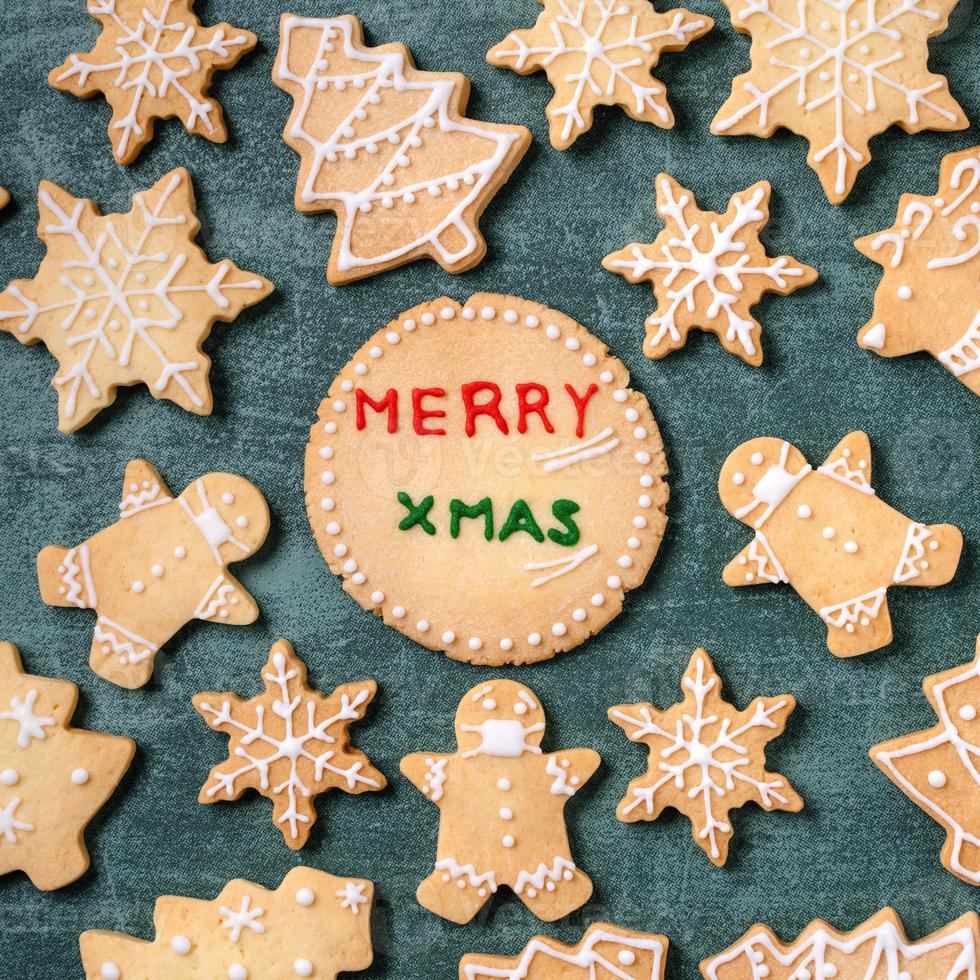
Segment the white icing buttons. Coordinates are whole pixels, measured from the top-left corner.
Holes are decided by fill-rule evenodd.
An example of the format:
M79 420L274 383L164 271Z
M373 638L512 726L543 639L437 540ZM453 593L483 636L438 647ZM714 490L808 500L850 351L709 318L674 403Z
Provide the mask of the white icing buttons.
M927 779L931 787L938 789L944 787L947 782L947 777L941 770L932 770L927 774Z
M14 769L8 768L0 772L0 784L7 786L11 786L16 785L19 780L19 773Z
M114 962L108 961L103 963L99 973L104 980L120 980L121 972L118 966Z
M295 899L300 906L307 907L313 904L315 896L312 890L308 888L301 888L296 892Z
M191 941L184 935L178 934L173 936L170 942L170 947L173 952L181 956L187 955L191 949Z
M305 978L313 975L313 963L309 960L304 958L300 958L295 960L293 965L296 976Z
M84 768L77 768L72 771L70 779L73 785L78 786L82 786L88 783L90 779L90 774L88 770Z

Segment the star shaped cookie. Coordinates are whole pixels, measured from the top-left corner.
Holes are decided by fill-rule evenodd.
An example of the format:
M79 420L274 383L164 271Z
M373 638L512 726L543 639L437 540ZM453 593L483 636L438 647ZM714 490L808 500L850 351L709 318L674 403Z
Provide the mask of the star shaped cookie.
M980 944L980 920L975 912L969 912L920 940L910 941L895 910L887 907L848 932L841 932L822 920L814 920L793 943L783 943L768 926L756 925L726 950L700 962L700 969L705 980L792 980L835 978L839 980L948 980L972 977Z
M735 29L752 37L750 70L734 79L730 96L715 116L711 126L713 134L770 136L779 128L786 128L810 141L808 163L815 170L830 202L839 204L849 195L859 171L870 162L869 140L896 123L909 134L929 129L947 131L967 128L969 121L949 91L946 78L929 72L927 39L945 31L954 0L725 0Z
M942 162L937 192L930 195L905 194L900 198L896 222L890 228L862 237L854 243L858 250L885 270L875 295L873 316L858 333L858 344L887 358L927 350L973 393L980 395L980 145L969 149L947 155Z
M207 96L213 72L230 68L258 42L255 35L224 23L204 28L193 11L194 0L89 0L88 11L101 26L101 34L91 52L72 54L48 75L49 85L87 100L101 91L113 110L108 132L116 160L124 165L133 162L153 135L154 120L178 116L188 131L218 143L226 142L227 132L220 104Z
M649 0L538 0L544 7L533 28L515 31L487 53L488 63L525 75L544 69L555 93L547 109L551 143L557 150L565 150L583 133L591 128L594 108L598 105L617 105L635 119L671 129L675 122L667 100L665 86L650 74L664 51L678 52L713 28L713 18L679 8L659 14Z
M945 827L947 835L941 858L944 867L965 882L980 886L980 717L980 640L978 636L976 657L970 663L926 678L922 686L940 722L933 728L912 733L875 746L870 751L871 758L880 769L922 809Z
M211 414L213 402L209 379L210 359L202 350L215 321L229 322L273 291L272 284L262 277L241 270L227 258L214 264L194 241L199 227L190 175L181 167L163 176L151 189L135 193L130 212L103 216L94 201L76 198L56 185L45 181L39 186L39 235L48 250L33 280L14 280L0 295L0 327L28 346L42 341L60 364L52 382L59 395L59 429L74 432L115 400L117 387L144 383L156 399L165 398L198 415Z
M650 281L659 307L646 321L645 355L656 360L685 345L689 331L694 327L716 334L724 348L755 367L764 361L759 340L762 328L750 310L769 291L784 296L816 280L818 272L789 256L769 257L759 235L769 219L770 184L764 180L732 196L725 215L699 210L693 194L663 172L656 178L657 208L666 225L652 244L634 243L605 257L603 267L632 282Z
M176 977L225 978L240 980L280 977L313 977L319 980L336 980L338 974L366 970L373 960L370 926L373 885L370 881L337 877L320 870L301 866L292 868L275 891L239 878L228 883L214 900L168 896L157 898L154 914L155 939L148 941L117 932L90 929L79 936L83 966L90 980L172 980Z
M756 698L747 709L739 711L721 697L721 682L706 651L698 648L693 655L681 683L684 699L663 712L647 703L615 706L608 711L609 719L623 729L630 740L649 746L648 773L632 781L616 812L621 821L655 820L666 807L673 807L690 818L694 840L716 866L725 864L733 831L727 815L752 800L767 810L800 811L804 803L784 776L765 771L765 745L782 733L796 702L790 694Z
M282 639L274 643L262 675L266 691L245 702L233 693L200 693L193 698L194 707L211 727L230 736L228 758L213 768L199 795L199 803L238 799L247 789L254 789L274 802L273 819L291 850L303 848L316 818L315 797L335 787L354 794L385 788L387 779L373 767L365 755L349 745L348 726L362 718L378 687L373 680L342 685L326 696L306 685L307 670L289 642Z
M68 726L79 696L77 687L70 682L25 674L19 653L11 643L0 643L0 876L21 869L39 889L46 891L62 887L78 879L90 865L84 838L84 829L116 788L133 758L136 743L125 737L85 731Z

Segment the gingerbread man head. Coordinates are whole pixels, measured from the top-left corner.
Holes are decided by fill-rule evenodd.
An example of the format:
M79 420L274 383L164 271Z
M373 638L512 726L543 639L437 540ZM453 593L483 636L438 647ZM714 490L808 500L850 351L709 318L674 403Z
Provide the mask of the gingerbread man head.
M517 757L526 752L541 754L540 744L545 728L545 714L538 700L525 686L511 680L500 680L477 685L463 696L456 713L455 724L458 746L464 758L482 755L498 757Z
M210 546L219 564L224 565L249 557L262 544L268 532L270 521L268 507L261 492L247 480L239 476L226 473L210 473L193 482L178 498L180 504Z
M791 491L812 470L803 455L793 444L776 438L761 437L744 442L729 454L720 473L718 489L723 505L732 516L750 526L760 528Z

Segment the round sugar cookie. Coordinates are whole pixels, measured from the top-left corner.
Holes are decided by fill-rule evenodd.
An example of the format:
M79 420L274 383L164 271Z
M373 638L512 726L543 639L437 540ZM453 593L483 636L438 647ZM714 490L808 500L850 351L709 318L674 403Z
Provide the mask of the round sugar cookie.
M305 498L314 536L332 571L343 576L343 588L364 607L422 645L470 663L496 665L536 662L578 645L620 613L625 593L644 582L666 528L667 468L660 432L644 395L630 389L628 371L596 337L566 315L525 299L483 292L462 304L444 297L410 309L370 338L333 381L311 432L306 457Z

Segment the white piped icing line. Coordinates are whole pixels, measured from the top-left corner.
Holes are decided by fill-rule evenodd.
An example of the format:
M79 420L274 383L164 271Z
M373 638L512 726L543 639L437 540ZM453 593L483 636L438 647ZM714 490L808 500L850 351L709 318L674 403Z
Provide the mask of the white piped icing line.
M97 607L97 596L91 575L88 544L82 544L76 548L72 548L67 551L58 570L62 575L64 599L79 608L91 609Z
M718 980L727 974L719 972L723 967L743 959L753 980L768 976L770 972L767 962L786 968L796 967L790 976L795 980L827 980L838 975L837 961L854 955L858 963L868 963L863 978L879 980L976 980L977 955L975 930L967 924L947 934L910 943L899 931L895 914L887 909L889 915L877 924L872 924L877 916L845 935L826 928L806 929L805 938L787 946L777 942L767 928L758 926L749 931L744 938L725 951L705 962L702 967L706 980ZM954 954L947 972L919 972L915 962L939 949Z
M948 676L925 679L924 687L935 707L939 720L939 728L919 732L916 740L908 742L903 738L871 748L872 758L885 774L925 811L947 829L949 840L943 854L943 861L961 880L980 886L980 861L976 856L980 851L980 822L966 827L962 814L976 813L980 798L980 745L971 733L971 725L977 717L977 707L967 701L954 718L949 695L965 685L968 691L980 692L980 641L978 641L978 653L971 665L948 672ZM943 750L949 747L966 776L965 785L960 785L947 803L941 794L928 795L901 768L902 759L915 761L915 756L940 750L940 757L947 757ZM949 775L941 770L931 770L926 778L934 790L944 789ZM970 865L964 861L964 851L973 857ZM973 731L980 730L972 724Z
M819 466L817 471L866 494L872 495L876 492L869 482L863 468L852 468L849 463L851 453L850 449L844 449L840 456Z
M527 891L529 897L534 897L535 893L546 887L546 883L550 882L554 885L564 880L571 880L576 870L574 862L564 857L556 856L550 866L541 862L533 871L520 871L515 882L514 890L519 896Z
M336 892L336 896L341 899L341 908L349 910L354 916L359 915L360 906L367 904L369 900L364 894L366 886L364 882L349 881L345 883L344 887Z
M159 647L116 622L101 614L97 619L94 634L94 642L100 645L100 650L104 655L118 658L119 663L125 665L133 665L149 659L157 652Z
M467 303L459 309L449 304L434 312L406 315L383 335L386 343L393 347L417 333L420 327L453 321L457 316L470 322L480 319L487 322L498 320L530 330L540 329L541 319L535 314L523 315L513 308L485 305L478 310ZM377 589L365 593L382 616L386 607L394 620L414 622L419 634L440 636L445 647L453 649L462 633L454 626L440 629L433 614L413 612L407 604ZM593 438L556 451L531 456L549 472L591 459L616 449L622 440L607 427ZM620 554L614 559L621 570L631 568L635 560L628 552L643 545L635 531L647 529L650 521L642 512L653 507L653 499L647 491L655 483L654 473L646 469L638 476L641 492L637 499L638 512L634 517ZM528 583L533 589L575 570L599 553L598 545L588 544L572 554L552 561L524 563L524 571L548 571ZM628 401L629 390L615 385L620 381L609 368L609 360L601 361L591 354L582 357L582 364L595 372L595 382L601 391L610 389L612 398L618 405ZM644 427L635 424L640 414L632 406L622 409L627 431L637 447L632 458L644 468L654 462L651 454L642 448L650 435ZM347 559L341 569L354 586L370 589L369 573L344 541L333 544L333 555ZM336 493L336 449L328 443L319 449L318 458L322 463L317 482ZM514 648L514 637L466 637L465 642L474 652L487 647L508 652ZM540 646L546 634L559 638L567 633L568 624L558 619L540 630L531 630L524 639L532 649ZM324 495L319 499L319 509L332 515L338 505L336 497ZM339 418L349 407L343 398L323 400ZM321 526L333 537L343 538L343 524L332 519ZM547 324L545 336L553 342L568 340L556 324ZM326 437L338 433L338 420L320 421L319 430ZM605 580L611 594L621 591L623 581L615 574ZM353 365L354 374L361 379L370 374L370 364L360 361ZM605 605L610 596L600 591L591 597L591 605L597 609ZM372 361L382 360L386 349L376 345L369 350ZM582 606L573 620L584 623L589 613ZM310 510L310 520L315 524L319 520ZM548 462L560 464L548 468Z
M937 356L944 366L958 378L980 368L980 309L962 338L949 348L940 352ZM980 236L980 227L977 234Z
M886 587L881 587L857 597L820 608L818 613L825 623L838 629L844 628L849 632L853 631L856 624L868 625L868 621L873 620L878 616L886 596Z
M923 524L916 522L910 522L907 531L901 557L893 575L893 582L898 583L904 583L917 577L929 565L924 561L926 554L926 548L924 543L934 536L932 531Z
M368 49L353 44L351 18L306 18L291 16L285 20L273 79L301 87L286 136L312 151L311 162L297 192L304 204L341 208L332 256L340 272L371 269L425 247L445 266L452 266L478 254L483 242L466 218L497 174L506 165L526 131L521 128L487 125L465 118L454 118L452 112L460 93L458 82L414 69L400 44L396 50ZM460 191L461 185L466 189L436 225L380 254L361 254L354 244L359 217L376 209L408 208L418 200ZM416 157L421 170L431 172L434 161L424 153L430 131L439 133L444 142L457 136L484 141L486 155L455 170L438 170L437 175L404 176ZM303 76L289 68L293 32L320 31L316 56ZM337 113L333 132L307 118L333 92L344 92L349 86L359 92L354 104L339 103L348 111ZM368 154L380 156L376 174L367 186L353 190L345 187L344 162ZM372 108L388 99L404 100L407 115L384 130L370 124ZM331 69L331 54L339 43L345 59L363 66L361 71L347 75Z
M435 870L442 873L444 882L455 881L461 881L473 888L486 889L491 893L497 892L496 876L493 870L482 872L478 872L473 864L460 865L455 859L449 857L438 860L435 864Z
M45 729L54 726L55 718L42 716L35 713L34 708L39 692L33 688L28 691L23 699L14 696L9 701L9 709L0 710L0 720L13 721L18 725L17 744L22 749L28 748L33 740L44 741L46 737Z
M423 791L432 802L437 802L443 797L443 788L447 779L446 766L449 760L446 756L441 758L428 760L428 770Z
M541 961L554 964L555 976L563 976L574 969L576 977L582 970L584 977L609 977L615 980L655 980L661 976L666 952L666 942L659 936L626 932L604 923L597 923L589 927L578 946L570 947L539 937L531 939L513 966L491 966L468 962L466 957L461 965L465 980L527 980L533 970ZM641 977L622 968L634 965L641 954L650 954L650 972ZM607 954L609 945L619 950L613 959Z

